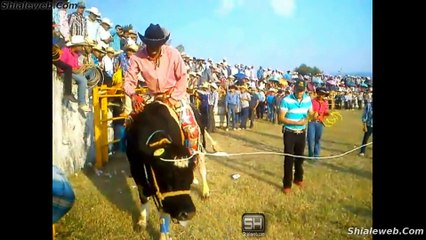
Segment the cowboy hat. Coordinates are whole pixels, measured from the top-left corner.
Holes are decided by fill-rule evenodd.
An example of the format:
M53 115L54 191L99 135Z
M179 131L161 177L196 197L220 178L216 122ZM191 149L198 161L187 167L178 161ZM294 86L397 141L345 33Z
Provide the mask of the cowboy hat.
M85 40L88 45L94 47L96 44L95 40L91 39L92 38L87 37Z
M209 83L208 82L204 82L201 87L202 88L208 88L209 87Z
M104 47L103 47L99 44L97 45L96 46L92 48L92 50L96 50L100 52L105 54L106 52Z
M214 83L212 83L209 85L215 89L219 89L218 88L217 84L213 82Z
M108 25L110 27L113 25L111 21L112 20L110 20L107 18L103 18L101 21L102 25L104 23Z
M317 94L328 95L329 93L325 88L321 87L319 88L317 88L316 91Z
M83 36L79 35L75 35L71 37L71 41L67 42L66 45L67 47L76 46L82 46L87 45L87 43L84 38Z
M142 41L144 43L147 45L155 47L159 47L167 42L170 36L169 32L166 34L163 28L158 24L155 25L151 23L147 29L146 28L145 33L143 36L142 34L138 32L139 37Z
M90 9L86 10L86 11L91 13L99 17L101 16L101 14L97 8L95 7L91 7Z
M115 51L112 47L108 47L106 50L107 53L115 53Z

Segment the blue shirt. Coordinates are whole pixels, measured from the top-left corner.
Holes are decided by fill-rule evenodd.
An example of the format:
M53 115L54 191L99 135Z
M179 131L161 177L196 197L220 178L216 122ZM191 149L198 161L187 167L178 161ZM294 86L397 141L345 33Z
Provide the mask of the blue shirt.
M370 102L368 103L367 103L364 109L364 112L362 118L362 122L367 124L367 126L373 127L373 112L372 103Z
M121 37L118 34L115 29L111 29L110 31L111 37L112 35L113 40L110 44L110 48L111 47L116 51L120 50L121 49L120 47L121 43L120 45L121 41Z
M117 58L118 61L123 71L123 73L127 71L129 63L129 58L128 58L126 53L124 51L122 54L121 52Z
M229 105L227 104L232 104L237 105L239 102L239 94L235 92L235 93L228 92L227 96L226 94L225 103L227 107Z
M282 110L287 112L285 116L285 118L286 118L293 121L298 121L304 118L308 118L308 112L311 108L312 111L312 101L308 94L304 93L302 100L300 101L296 98L294 94L291 94L284 98L281 102L281 110ZM302 130L306 128L306 126L294 125L285 124L284 127L293 130Z

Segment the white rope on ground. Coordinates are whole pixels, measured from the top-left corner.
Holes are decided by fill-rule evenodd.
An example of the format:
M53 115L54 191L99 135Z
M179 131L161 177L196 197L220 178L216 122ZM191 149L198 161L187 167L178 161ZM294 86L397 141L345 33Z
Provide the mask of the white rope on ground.
M332 156L316 157L311 157L300 155L295 155L286 153L276 152L259 152L237 153L233 153L221 152L209 153L194 151L194 153L190 156L186 158L176 159L168 159L160 158L160 160L168 162L174 162L186 160L190 160L193 157L198 154L203 154L207 156L226 157L238 156L249 155L270 155L289 156L307 159L318 159L316 160L325 159L330 159L342 157L363 147L366 146L373 144L373 142L371 142L357 147L344 153Z

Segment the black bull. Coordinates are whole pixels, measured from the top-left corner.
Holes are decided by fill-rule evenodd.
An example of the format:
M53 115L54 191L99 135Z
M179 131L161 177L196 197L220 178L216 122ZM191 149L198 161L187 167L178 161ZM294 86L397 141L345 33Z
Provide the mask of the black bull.
M183 137L180 126L171 114L168 108L162 103L154 102L145 106L144 110L135 117L132 124L128 127L126 136L127 140L127 155L132 176L137 185L142 206L146 206L149 196L153 196L158 208L159 206L163 212L170 214L171 218L180 221L185 221L191 219L195 214L196 209L189 194L190 187L194 179L194 169L196 166L195 158L204 156L198 155L188 160L186 165L182 166L177 165L173 162L162 161L160 157L164 159L180 159L189 157L191 155L187 148L183 144ZM197 122L200 126L201 140L203 147L205 148L204 126L200 125L200 113L192 106ZM205 176L204 158L203 161L204 169L199 170L204 171L203 182L203 196L208 197L208 189ZM168 196L163 199L159 199L156 184L161 195L173 192L186 192L183 194Z

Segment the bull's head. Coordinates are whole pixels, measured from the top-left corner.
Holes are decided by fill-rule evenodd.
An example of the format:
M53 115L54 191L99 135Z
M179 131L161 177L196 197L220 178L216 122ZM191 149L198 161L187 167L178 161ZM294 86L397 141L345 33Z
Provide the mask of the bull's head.
M157 204L164 212L169 213L172 219L179 221L186 221L191 219L195 214L195 207L189 193L190 187L193 180L193 171L195 166L194 159L185 145L180 125L166 106L159 103L153 103L147 105L142 113L138 114L129 128L127 134L127 153L131 168L132 174L137 184L143 186L145 195L153 195ZM151 189L151 191L145 191L145 188Z

